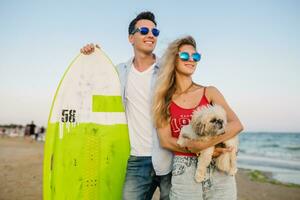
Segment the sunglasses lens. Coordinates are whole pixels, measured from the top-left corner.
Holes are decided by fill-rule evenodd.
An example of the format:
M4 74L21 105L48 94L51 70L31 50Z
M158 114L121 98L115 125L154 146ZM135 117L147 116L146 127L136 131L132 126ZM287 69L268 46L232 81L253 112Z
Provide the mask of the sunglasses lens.
M193 53L192 56L193 60L196 62L200 61L201 57L202 56L198 53Z
M188 61L189 59L189 54L186 52L181 52L179 55L180 59L184 61Z
M142 27L139 29L141 34L143 35L147 35L149 31L150 30L146 27Z
M158 29L154 28L152 29L152 33L155 37L159 36L160 31Z

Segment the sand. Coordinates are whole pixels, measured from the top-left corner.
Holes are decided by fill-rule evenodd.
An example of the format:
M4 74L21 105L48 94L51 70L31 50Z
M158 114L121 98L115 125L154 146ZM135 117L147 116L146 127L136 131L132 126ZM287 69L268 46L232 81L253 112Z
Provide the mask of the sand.
M0 200L37 200L42 199L42 173L43 151L43 143L34 141L29 138L14 138L0 137ZM250 180L249 171L247 170L239 169L237 176L238 196L238 200L300 200L300 187L290 187L283 185L278 185L270 183L264 183ZM152 199L159 200L159 192L157 191Z

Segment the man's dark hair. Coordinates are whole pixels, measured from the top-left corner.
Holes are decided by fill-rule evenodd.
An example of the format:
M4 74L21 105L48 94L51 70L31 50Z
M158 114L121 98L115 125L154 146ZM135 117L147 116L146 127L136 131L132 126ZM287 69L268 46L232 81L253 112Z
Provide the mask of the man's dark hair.
M148 20L152 21L155 25L156 26L157 24L155 20L155 17L153 13L149 11L146 11L142 12L135 17L137 18L135 18L131 21L129 25L128 30L129 35L133 33L132 32L136 29L135 28L136 23L140 20Z

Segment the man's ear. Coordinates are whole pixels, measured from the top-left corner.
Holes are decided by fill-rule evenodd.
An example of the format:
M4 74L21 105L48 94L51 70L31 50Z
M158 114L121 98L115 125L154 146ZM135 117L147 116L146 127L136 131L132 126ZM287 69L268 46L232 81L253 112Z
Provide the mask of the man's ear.
M129 33L128 39L132 46L134 45L134 35L130 34Z

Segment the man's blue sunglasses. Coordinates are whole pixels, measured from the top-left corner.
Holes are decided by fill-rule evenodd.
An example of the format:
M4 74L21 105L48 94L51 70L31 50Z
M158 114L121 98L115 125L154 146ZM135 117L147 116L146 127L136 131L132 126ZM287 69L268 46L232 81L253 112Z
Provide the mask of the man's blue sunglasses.
M149 28L147 27L139 27L141 28L137 28L133 31L132 32L131 34L136 34L134 33L139 32L143 35L147 35L149 32ZM151 33L152 31L153 36L158 37L160 32L157 28L152 28Z
M191 55L187 52L179 52L179 54L178 54L180 59L183 61L188 61L190 58L190 56L192 57L193 61L197 62L200 61L201 57L201 54L197 53L199 52L196 52L192 54Z

